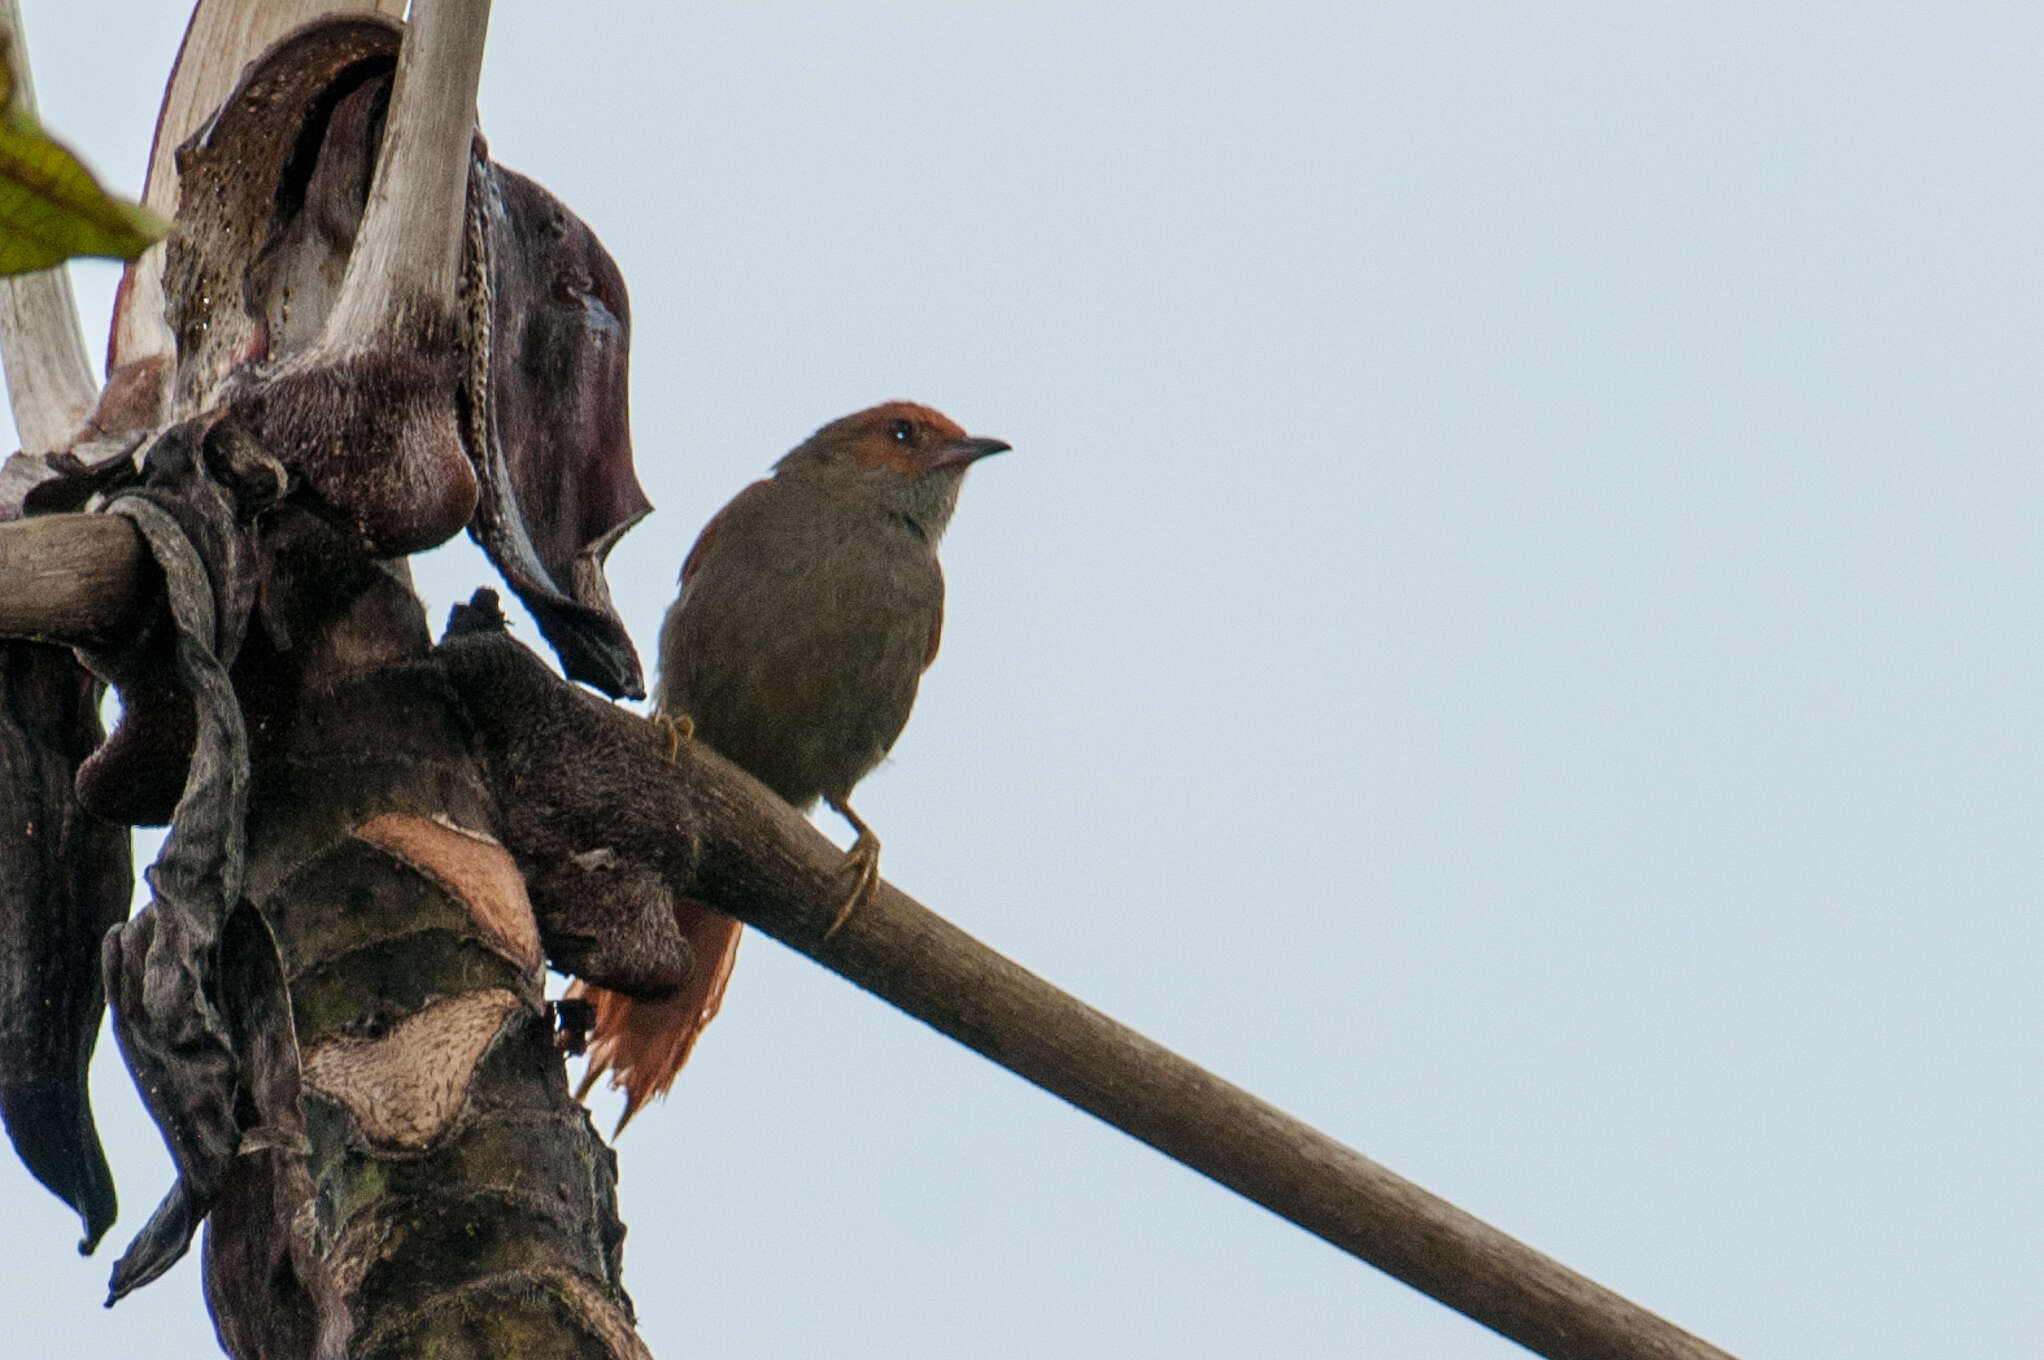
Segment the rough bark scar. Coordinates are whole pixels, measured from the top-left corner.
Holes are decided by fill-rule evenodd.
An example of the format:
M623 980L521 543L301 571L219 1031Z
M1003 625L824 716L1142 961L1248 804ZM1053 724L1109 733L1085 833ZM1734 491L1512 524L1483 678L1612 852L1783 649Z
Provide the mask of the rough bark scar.
M492 837L456 826L441 818L402 813L383 813L354 829L355 837L379 847L437 883L448 894L465 905L499 952L530 972L537 972L542 960L538 929L523 877L509 852Z
M574 1308L613 1355L623 1360L652 1360L650 1352L633 1329L625 1313L585 1276L560 1269L548 1269L535 1274Z
M436 1143L461 1113L479 1061L510 1018L525 1008L517 996L503 988L490 988L436 1002L402 1021L381 1038L332 1037L311 1045L302 1056L305 1084L345 1104L364 1134L374 1143L420 1151Z

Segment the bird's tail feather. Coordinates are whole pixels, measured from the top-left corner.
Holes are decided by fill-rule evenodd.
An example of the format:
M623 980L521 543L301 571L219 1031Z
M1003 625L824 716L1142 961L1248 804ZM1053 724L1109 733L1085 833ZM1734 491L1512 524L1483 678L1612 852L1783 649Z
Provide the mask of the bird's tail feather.
M638 1000L576 980L566 996L588 1000L596 1010L588 1047L588 1066L575 1095L581 1101L607 1071L612 1089L624 1089L627 1103L612 1137L617 1135L650 1098L666 1096L703 1030L719 1011L735 959L742 923L693 901L675 903L676 922L692 948L696 966L675 996L655 1003Z

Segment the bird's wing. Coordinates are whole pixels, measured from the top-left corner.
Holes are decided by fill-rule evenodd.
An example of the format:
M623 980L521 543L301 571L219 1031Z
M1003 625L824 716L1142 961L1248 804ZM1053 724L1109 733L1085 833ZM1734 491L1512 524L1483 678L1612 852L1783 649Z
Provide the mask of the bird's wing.
M936 581L937 588L936 605L931 617L930 635L922 667L922 671L927 671L936 659L940 647L943 625L944 583L940 569Z
M566 996L589 1000L597 1012L588 1047L588 1066L575 1096L583 1100L601 1075L609 1072L611 1088L626 1091L626 1104L613 1138L649 1099L666 1096L703 1030L719 1011L732 969L742 929L741 922L686 899L675 902L675 920L694 953L695 965L677 995L660 1002L644 1002L576 980Z
M679 582L684 587L688 584L694 571L700 566L721 530L735 517L747 512L740 507L750 507L758 501L772 484L770 479L761 479L747 486L716 512L704 526L684 561L679 574Z
M658 1002L640 1001L577 979L566 996L591 1001L596 1013L588 1047L588 1066L575 1096L584 1099L600 1077L609 1074L611 1088L626 1091L626 1105L615 1132L620 1132L649 1099L666 1096L702 1032L719 1011L731 973L742 928L741 923L703 905L682 898L673 905L676 924L692 949L694 965L687 980L674 996ZM679 577L684 593L726 527L756 506L772 484L764 478L743 489L707 522L683 562Z

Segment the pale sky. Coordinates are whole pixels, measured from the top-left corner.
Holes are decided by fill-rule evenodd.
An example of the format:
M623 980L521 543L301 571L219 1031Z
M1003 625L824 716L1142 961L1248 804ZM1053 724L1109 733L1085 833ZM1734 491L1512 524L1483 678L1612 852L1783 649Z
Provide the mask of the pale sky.
M683 552L708 514L820 423L885 397L922 399L1017 450L973 471L943 553L951 590L943 650L896 756L859 790L892 881L1056 983L1576 1268L1743 1357L2032 1354L2044 1327L2044 1078L2044 959L2043 184L2044 8L2012 3L1809 4L547 5L499 0L480 105L494 154L570 202L617 255L632 290L637 467L657 510L611 557L612 589L647 658ZM761 936L744 945L727 1005L670 1100L639 1118L620 1146L627 1282L655 1356L1510 1357L1517 1348L981 1060ZM22 1353L171 1360L215 1354L194 1257L108 1314L105 1275L172 1176L108 1040L94 1082L123 1212L96 1259L75 1257L76 1221L11 1159L0 1160L0 1308ZM120 190L135 193L184 12L172 3L25 0L43 114ZM421 565L435 623L491 570L466 546ZM97 334L115 271L76 271Z

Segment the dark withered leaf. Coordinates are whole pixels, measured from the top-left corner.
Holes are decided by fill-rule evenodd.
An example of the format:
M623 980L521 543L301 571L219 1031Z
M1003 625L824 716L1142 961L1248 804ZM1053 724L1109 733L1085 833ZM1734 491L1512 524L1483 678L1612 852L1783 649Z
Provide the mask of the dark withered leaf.
M488 392L478 461L481 495L470 531L535 618L569 676L613 695L642 697L645 684L637 654L609 596L601 564L616 540L651 509L634 472L628 410L629 303L621 271L588 225L536 182L492 162L485 186L472 179L471 195L481 194L480 238L489 255Z
M234 536L218 522L232 504L194 465L175 461L183 496L155 491L179 510L175 513L146 490L117 498L111 509L133 520L161 569L175 629L177 679L194 704L197 731L186 782L160 856L147 875L154 897L149 907L105 938L103 949L104 984L115 1008L115 1031L123 1056L178 1168L178 1182L115 1267L109 1302L156 1277L184 1254L240 1141L234 1106L241 1068L217 973L227 915L239 903L245 856L248 745L239 705L216 647L216 600L245 600L246 584L215 584L244 559L210 567L180 521L188 518L212 528L213 546Z
M117 1214L113 1182L94 1124L86 1080L104 1006L99 967L99 939L126 916L133 887L128 831L87 814L79 804L72 784L79 764L101 740L97 708L101 687L65 649L24 642L0 642L0 863L7 871L0 875L0 1113L18 1155L38 1180L79 1213L84 1228L81 1251L91 1252Z

